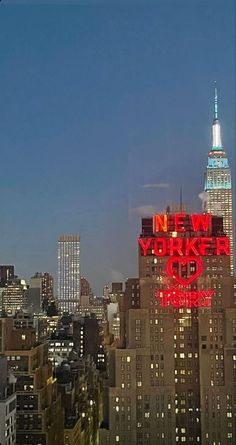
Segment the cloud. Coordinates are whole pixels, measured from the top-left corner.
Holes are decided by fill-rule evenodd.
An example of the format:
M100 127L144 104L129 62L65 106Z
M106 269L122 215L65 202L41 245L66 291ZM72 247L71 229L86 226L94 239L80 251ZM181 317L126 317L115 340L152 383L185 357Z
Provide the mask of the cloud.
M166 188L169 188L170 184L168 183L154 183L152 184L148 183L146 184L145 184L141 187L147 189L155 188L153 189L158 188L162 189Z
M153 216L156 212L157 211L155 206L151 205L143 205L138 207L129 209L129 213L132 215L143 216Z
M119 271L112 269L111 272L111 281L114 282L121 282L125 281L124 275Z
M209 199L209 197L208 192L202 191L204 192L199 193L198 196L200 199L202 203L202 210L204 211L206 210L206 206Z

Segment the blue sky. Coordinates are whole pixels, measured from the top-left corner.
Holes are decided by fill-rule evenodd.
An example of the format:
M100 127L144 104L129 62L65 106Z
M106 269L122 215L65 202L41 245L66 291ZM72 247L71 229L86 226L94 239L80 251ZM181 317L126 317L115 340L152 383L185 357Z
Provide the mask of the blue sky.
M203 176L211 141L211 127L213 111L213 81L217 81L219 92L219 104L224 146L228 153L232 169L235 165L235 2L231 0L196 0L84 2L66 5L62 2L24 2L4 1L0 5L0 58L1 75L0 118L1 170L0 182L1 210L0 264L14 264L19 275L28 277L37 270L52 272L56 279L57 261L57 237L64 233L77 233L81 235L81 273L89 278L96 293L100 293L104 283L137 275L137 238L140 228L140 216L145 209L164 210L167 204L178 200L180 185L183 189L184 199L194 211L200 210L199 192L203 190Z

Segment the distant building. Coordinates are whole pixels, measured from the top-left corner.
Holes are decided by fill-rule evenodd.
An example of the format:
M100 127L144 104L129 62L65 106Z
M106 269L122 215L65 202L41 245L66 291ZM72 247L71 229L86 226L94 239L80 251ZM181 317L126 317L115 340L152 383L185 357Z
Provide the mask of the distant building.
M0 288L5 287L5 286L9 280L13 279L15 277L14 270L14 266L12 265L0 265Z
M80 300L80 237L77 235L65 235L59 237L58 242L58 301L59 307L62 312L74 313L78 308Z
M4 291L2 293L2 309L6 314L11 315L15 315L16 312L26 309L28 304L28 289L25 280L17 278L9 280L6 284Z
M81 277L80 284L81 282L81 289L80 287L81 295L82 296L92 296L93 294L92 295L92 290L89 282L85 277Z
M112 288L111 293L113 294L117 294L123 291L123 283L121 282L112 282Z
M105 285L103 288L103 297L105 300L109 299L110 289L109 285Z
M38 294L38 301L40 301L40 307L41 305L40 311L42 310L46 311L51 301L53 301L54 297L53 278L51 274L47 272L36 272L29 282L30 287L29 290L29 295L33 294L32 295L32 299L34 295Z
M96 318L101 322L104 320L105 316L105 310L103 305L102 300L99 299L94 297L92 300L89 296L81 296L80 304L79 307L78 312L78 316L83 316L95 314Z

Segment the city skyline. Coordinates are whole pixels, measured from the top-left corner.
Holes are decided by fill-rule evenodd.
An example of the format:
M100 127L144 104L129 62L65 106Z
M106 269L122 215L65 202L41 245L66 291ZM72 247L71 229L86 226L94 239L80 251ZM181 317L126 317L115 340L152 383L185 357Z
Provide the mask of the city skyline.
M160 1L148 11L141 6L135 13L131 6L118 11L114 6L94 12L85 8L77 16L76 9L56 10L47 6L47 17L43 5L37 8L37 24L35 11L29 7L22 13L19 8L10 13L5 6L0 17L3 49L2 92L1 127L4 167L1 180L2 198L2 211L1 264L14 264L18 275L26 278L37 270L49 270L56 279L56 240L60 233L81 233L81 270L92 284L95 293L100 294L105 282L118 281L137 274L137 262L135 246L141 212L153 209L161 211L172 200L178 201L180 186L185 200L192 204L196 212L201 205L198 195L204 188L203 175L211 142L212 106L212 92L214 79L218 84L224 146L228 155L235 185L235 130L234 5L231 1L225 9L223 1L188 6L183 0L178 11ZM166 31L161 23L168 17L170 27ZM20 20L22 24L21 32L13 27ZM94 26L94 37L89 36L88 27ZM43 36L39 31L39 23L44 29ZM14 125L14 132L10 132L10 124ZM187 172L185 179L182 174L183 169ZM178 34L181 25L183 33Z

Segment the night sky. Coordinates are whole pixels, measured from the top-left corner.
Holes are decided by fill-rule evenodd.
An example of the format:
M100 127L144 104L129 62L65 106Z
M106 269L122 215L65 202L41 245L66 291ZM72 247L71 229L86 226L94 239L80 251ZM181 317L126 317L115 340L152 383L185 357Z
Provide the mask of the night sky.
M0 4L0 115L1 170L0 181L1 210L0 217L0 264L15 264L17 275L27 278L37 271L49 271L57 278L57 238L61 233L81 234L81 273L89 279L95 292L101 294L104 283L137 276L137 238L139 234L141 215L157 210L162 212L168 203L179 201L179 187L183 187L183 200L188 202L191 210L196 211L202 209L198 195L203 189L203 176L211 141L211 127L213 115L213 83L217 81L219 92L219 115L221 122L224 146L229 156L233 171L235 162L235 0L189 0L82 2L67 6L61 2L29 2L37 5L24 5L19 1L3 0Z

